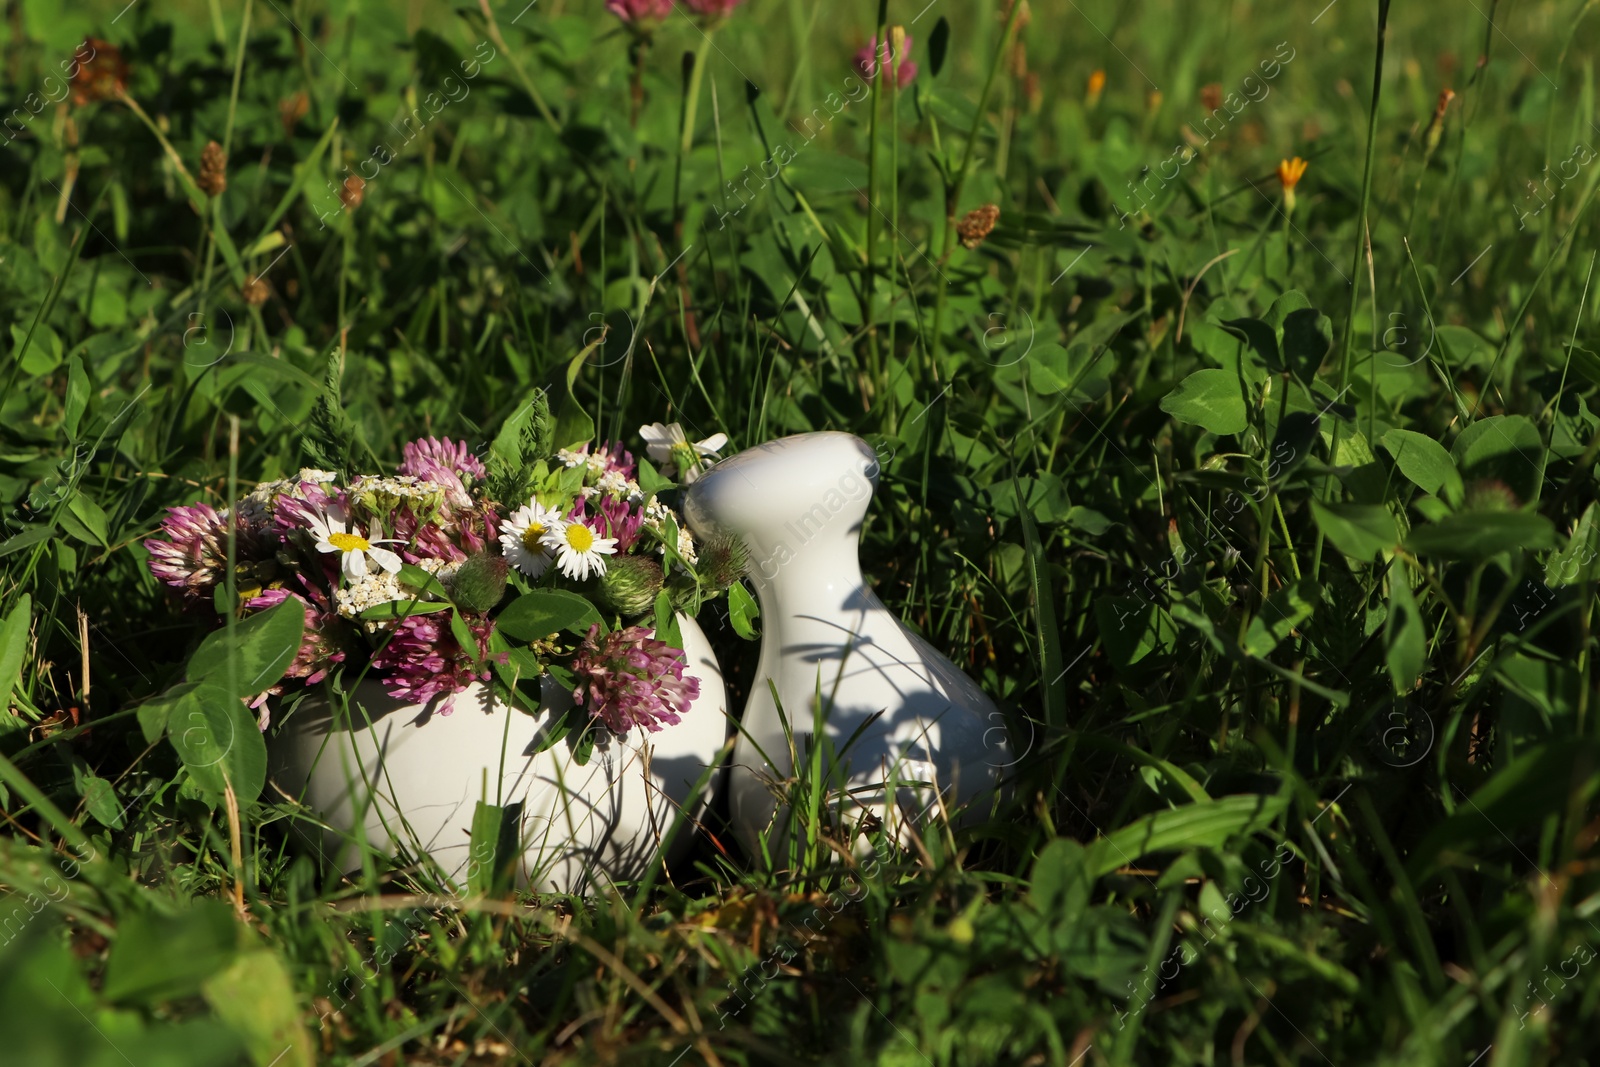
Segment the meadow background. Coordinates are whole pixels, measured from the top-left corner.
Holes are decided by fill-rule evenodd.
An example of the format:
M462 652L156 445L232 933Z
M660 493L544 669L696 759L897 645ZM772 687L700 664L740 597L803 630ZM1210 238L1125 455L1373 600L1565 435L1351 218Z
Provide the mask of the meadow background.
M316 1064L1586 1064L1600 1059L1600 871L1594 659L1597 419L1594 3L1481 0L957 3L748 0L715 28L680 8L645 41L592 0L5 2L0 34L0 810L0 1064ZM866 436L885 461L862 556L888 604L1003 703L1019 755L1008 809L865 871L825 848L796 865L745 858L714 818L697 835L692 861L609 900L441 892L422 872L370 870L347 881L315 868L285 835L281 797L219 809L137 709L176 681L198 633L170 611L140 548L164 509L292 472L332 354L343 356L343 404L378 458L426 432L484 442L533 387L561 384L584 348L572 385L608 438L661 419L744 446L787 433L839 428ZM879 26L905 26L918 73L901 92L851 79L853 56ZM755 657L717 602L703 615L741 707ZM87 37L96 41L80 100L58 78ZM225 152L226 191L208 196L200 157L212 140ZM998 223L969 249L956 223L992 203Z

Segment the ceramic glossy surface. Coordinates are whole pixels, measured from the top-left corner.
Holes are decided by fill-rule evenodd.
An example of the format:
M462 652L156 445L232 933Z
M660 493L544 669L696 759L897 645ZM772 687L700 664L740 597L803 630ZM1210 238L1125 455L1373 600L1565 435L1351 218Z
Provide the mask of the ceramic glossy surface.
M312 844L343 871L359 867L358 825L368 844L385 856L430 857L444 872L463 884L471 859L471 825L476 801L522 805L523 862L518 881L537 891L584 893L643 876L681 808L699 814L711 789L692 797L693 786L719 757L729 729L721 672L702 631L691 619L679 618L691 675L700 680L700 694L680 723L650 734L637 729L596 749L586 766L575 763L566 739L541 752L531 752L537 738L572 698L546 677L542 711L533 716L493 700L491 688L481 682L458 694L450 715L441 714L439 705L406 705L388 696L374 680L360 683L350 702L356 726L338 722L326 700L316 694L302 702L269 739L272 781L330 825ZM689 842L693 828L685 828L675 842L675 852Z
M743 536L752 553L750 575L761 605L762 648L730 774L730 810L736 833L747 849L755 850L758 834L771 823L778 803L770 783L788 777L793 770L785 717L798 753L808 749L819 705L835 755L834 776L850 793L843 807L865 807L894 825L902 812L920 821L939 808L984 808L1013 759L1002 717L981 689L944 656L900 624L865 583L858 561L860 531L880 473L877 456L866 442L850 434L827 432L789 437L751 448L713 466L687 492L683 514L697 536L720 532ZM922 784L896 789L898 806L885 804L890 782Z

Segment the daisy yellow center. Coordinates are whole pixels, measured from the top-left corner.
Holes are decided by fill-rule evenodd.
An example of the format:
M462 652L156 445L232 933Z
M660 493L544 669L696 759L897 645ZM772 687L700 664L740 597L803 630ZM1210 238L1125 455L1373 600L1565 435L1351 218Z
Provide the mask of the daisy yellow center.
M574 524L566 529L566 539L569 546L573 551L580 553L588 552L593 546L595 542L595 536L587 527L580 524Z
M362 536L351 533L333 533L328 536L329 543L342 552L366 551L371 548L370 542Z
M541 523L530 523L521 536L521 543L528 551L539 552L544 550L540 540L546 532L545 526Z

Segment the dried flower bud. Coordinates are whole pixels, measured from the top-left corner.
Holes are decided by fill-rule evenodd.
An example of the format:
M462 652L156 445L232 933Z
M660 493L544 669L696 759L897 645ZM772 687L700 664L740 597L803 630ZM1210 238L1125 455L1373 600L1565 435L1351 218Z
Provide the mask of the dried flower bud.
M1444 121L1448 109L1456 94L1450 89L1446 87L1439 95L1437 104L1429 125L1425 134L1425 152L1430 158L1438 146L1443 135Z
M339 197L345 210L351 212L360 207L364 200L366 181L358 176L352 175L346 178L339 193Z
M243 297L248 305L252 307L261 307L269 297L269 288L266 282L257 276L251 275L247 279L241 291Z
M505 593L509 568L508 561L501 555L481 551L462 562L450 582L450 596L462 610L477 614L486 613L498 605Z
M73 104L80 106L95 101L111 98L124 89L128 81L129 67L117 47L106 41L90 37L79 48L79 53L89 51L89 58L80 62L71 79Z
M650 610L663 586L664 578L660 565L648 557L635 555L619 555L612 557L600 581L600 591L613 608L621 615L638 615Z
M1223 91L1220 83L1210 83L1200 89L1200 99L1203 107L1213 112L1222 106L1223 100Z
M1493 479L1481 479L1468 486L1465 495L1465 503L1468 510L1489 511L1512 511L1521 508L1521 502L1511 488L1501 481Z
M207 144L201 155L198 176L195 183L210 197L218 197L227 187L226 169L227 159L226 154L219 143L213 140Z
M292 137L295 128L301 119L309 113L309 96L303 91L298 91L290 96L283 99L279 105L280 118L286 138Z
M718 588L725 588L733 584L746 574L749 568L749 550L740 538L717 534L704 541L699 548L698 572Z
M960 222L956 228L964 247L970 250L978 247L992 231L998 219L1000 212L997 205L989 204L969 212Z

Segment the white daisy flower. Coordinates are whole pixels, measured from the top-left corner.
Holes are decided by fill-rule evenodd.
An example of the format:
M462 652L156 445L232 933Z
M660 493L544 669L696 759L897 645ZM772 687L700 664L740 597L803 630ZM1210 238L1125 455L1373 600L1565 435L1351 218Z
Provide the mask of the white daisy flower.
M536 579L544 573L553 558L544 538L563 527L560 510L544 508L534 499L527 504L517 510L504 522L499 539L506 559L524 575Z
M370 538L354 525L349 523L342 509L330 507L325 514L311 516L309 520L311 531L316 537L316 550L325 553L340 553L341 572L350 580L358 579L369 573L369 560L384 572L397 573L403 562L396 552L378 546L382 544L402 543L396 539L381 539L381 528L374 524Z
M557 553L556 561L563 575L578 580L587 579L590 574L603 575L607 569L604 556L616 554L617 539L600 537L582 521L563 524L545 534L541 542L544 546Z
M701 441L692 443L688 441L680 424L653 423L640 428L640 434L646 443L648 456L659 464L670 465L684 484L693 484L707 465L706 460L716 461L720 457L716 454L729 443L727 434L719 433Z

